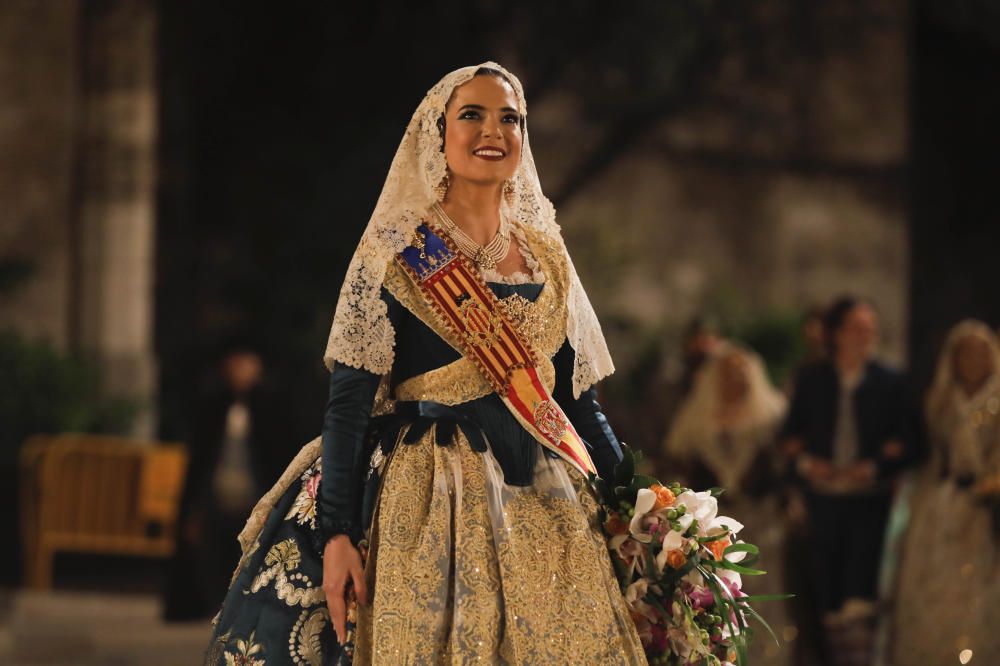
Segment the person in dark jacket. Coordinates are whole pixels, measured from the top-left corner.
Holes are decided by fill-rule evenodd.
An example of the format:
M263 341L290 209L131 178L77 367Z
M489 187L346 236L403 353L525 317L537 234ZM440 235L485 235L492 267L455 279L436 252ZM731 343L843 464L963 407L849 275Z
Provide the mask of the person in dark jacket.
M189 463L181 505L177 550L171 563L165 597L164 617L171 621L200 619L214 614L221 603L240 552L236 537L258 498L274 484L291 454L287 442L289 430L288 416L278 396L263 383L263 360L253 347L233 342L224 353L218 367L220 385L204 396L198 405L189 444Z
M878 335L878 317L873 307L865 301L845 297L832 304L824 320L829 358L806 365L800 370L781 440L792 461L794 484L800 488L808 516L807 540L817 609L823 621L827 656L837 664L870 664L876 615L877 579L895 477L916 455L915 419L904 376L873 358Z

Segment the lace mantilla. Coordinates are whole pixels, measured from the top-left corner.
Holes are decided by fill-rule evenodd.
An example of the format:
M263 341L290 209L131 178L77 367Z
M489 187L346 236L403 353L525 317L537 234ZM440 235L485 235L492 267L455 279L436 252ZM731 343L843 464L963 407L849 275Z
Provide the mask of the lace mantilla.
M379 374L389 374L394 360L395 333L387 315L387 307L380 297L381 286L394 256L405 248L437 197L434 189L446 174L447 166L442 148L438 122L454 89L470 80L478 69L485 67L500 71L513 87L522 117L527 114L522 85L516 77L496 63L487 62L480 65L459 69L447 75L428 92L411 119L391 166L374 211L350 264L340 294L324 358L328 368L340 363ZM576 396L614 370L599 323L571 261L566 255L569 283L567 302L566 334L576 353L572 388ZM501 210L507 219L516 220L525 228L541 232L565 254L566 250L555 217L554 207L542 192L530 147L525 123L520 164L512 179L513 195L509 202L504 198ZM518 280L517 274L503 278L495 281Z

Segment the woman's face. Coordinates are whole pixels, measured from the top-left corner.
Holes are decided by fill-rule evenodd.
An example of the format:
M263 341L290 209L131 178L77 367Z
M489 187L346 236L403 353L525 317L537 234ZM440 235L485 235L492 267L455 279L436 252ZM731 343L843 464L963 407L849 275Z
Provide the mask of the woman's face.
M522 138L521 118L517 110L517 99L512 87L498 76L479 75L455 89L446 108L444 152L452 180L463 179L479 185L498 185L513 176L520 162Z
M955 373L961 383L968 387L977 388L991 376L995 370L988 343L979 337L970 335L962 338L956 345L954 355Z
M732 352L720 360L719 376L719 388L722 400L726 402L735 402L741 400L747 395L749 388L749 371L747 359L740 352Z

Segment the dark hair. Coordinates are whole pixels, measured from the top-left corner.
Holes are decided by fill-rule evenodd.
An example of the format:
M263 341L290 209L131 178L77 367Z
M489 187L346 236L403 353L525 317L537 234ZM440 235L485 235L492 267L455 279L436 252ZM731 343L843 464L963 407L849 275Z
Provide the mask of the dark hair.
M835 334L843 325L849 313L859 306L867 306L874 309L874 305L869 300L851 295L845 295L838 298L827 308L823 318L824 337L828 350L831 355L836 352Z
M497 69L489 67L481 67L476 70L473 76L489 76L497 78L505 82L514 90L514 85L505 73ZM437 119L437 125L441 138L441 151L444 152L444 145L446 125L445 115L443 114ZM523 133L525 127L525 119L523 115L519 115L519 125Z

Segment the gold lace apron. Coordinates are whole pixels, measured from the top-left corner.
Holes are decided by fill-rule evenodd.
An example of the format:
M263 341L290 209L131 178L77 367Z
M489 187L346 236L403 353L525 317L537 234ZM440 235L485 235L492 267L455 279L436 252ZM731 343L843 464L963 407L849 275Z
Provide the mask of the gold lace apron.
M508 486L493 454L473 451L459 428L451 447L436 446L433 427L415 444L398 443L382 470L382 488L369 539L370 551L366 566L370 604L359 609L354 663L376 665L466 663L553 664L646 664L642 647L612 570L603 533L596 521L597 505L582 476L568 464L539 452L531 487ZM525 229L532 250L546 276L545 286L534 303L515 295L500 301L540 354L539 374L550 392L556 379L550 359L563 343L568 272L560 249L542 235ZM402 400L427 400L454 405L488 395L493 390L472 363L464 358L399 384L392 397ZM397 300L456 349L460 348L437 323L410 278L393 262L384 284ZM319 454L319 439L306 446L275 488L260 502L240 540L251 550L269 507Z

